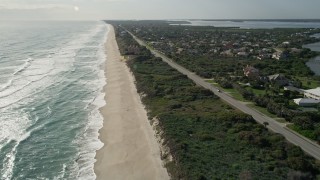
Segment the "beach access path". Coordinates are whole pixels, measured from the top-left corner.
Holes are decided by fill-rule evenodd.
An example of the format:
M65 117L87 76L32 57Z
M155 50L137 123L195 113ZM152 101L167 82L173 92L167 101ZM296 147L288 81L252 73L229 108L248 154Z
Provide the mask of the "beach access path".
M115 33L113 27L109 24L109 32L106 44L107 57L105 67L105 73L107 80L107 84L104 88L105 94L106 106L102 107L100 110L104 118L103 128L99 132L99 138L104 144L103 148L97 151L96 158L97 162L95 163L94 170L97 176L97 179L106 180L165 180L170 179L166 170L162 165L160 157L160 149L156 139L155 134L149 122L148 117L134 83L135 81L133 76L126 64L125 60L121 58L117 43L115 37Z

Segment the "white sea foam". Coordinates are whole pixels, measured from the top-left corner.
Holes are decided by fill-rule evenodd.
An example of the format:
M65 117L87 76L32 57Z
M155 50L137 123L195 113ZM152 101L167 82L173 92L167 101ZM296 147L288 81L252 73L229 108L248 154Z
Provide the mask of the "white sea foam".
M31 58L29 58L25 60L25 63L14 72L13 75L15 75L21 72L30 66L31 62L33 59Z
M20 142L24 140L30 136L30 132L26 132L26 130L30 125L29 115L26 113L22 111L19 112L15 111L5 111L2 109L0 118L0 122L2 123L0 127L0 142L4 142L8 143L12 142L14 143L14 147L6 154L6 156L2 162L4 167L1 171L1 179L9 180L13 177L12 176L14 165L15 156L17 151L17 148L20 143Z
M1 86L0 91L2 91L8 87L12 85L12 81L14 80L11 79L9 80Z
M25 62L21 65L15 66L9 66L1 67L1 70L10 70L8 71L13 70L14 72L10 75L11 74L6 74L6 78L8 78L6 82L6 83L1 84L0 87L0 92L11 86L13 81L15 78L14 76L19 73L21 72L30 66L32 59L33 58L26 58L28 59L22 61Z
M4 157L3 164L4 168L1 171L1 175L2 177L0 179L9 180L11 180L13 175L13 171L15 164L14 164L16 157L17 150L20 143L30 137L31 133L39 129L43 128L43 125L37 126L39 127L34 127L26 131L30 126L31 125L28 114L24 112L20 112L20 114L19 115L14 117L19 122L23 124L21 125L16 125L15 127L11 126L10 127L9 129L14 131L13 132L7 133L11 139L15 143L13 148L7 153L5 159Z
M60 174L52 179L56 180L60 180L66 178L63 176L65 176L67 165L65 164L63 164L62 171L59 173Z
M6 158L4 159L3 164L4 167L2 171L1 170L2 178L0 179L6 180L10 180L12 179L14 163L16 152L16 151L18 144L14 146L10 153L6 154Z
M106 79L104 73L104 68L101 68L105 62L106 56L104 49L104 43L107 39L107 35L109 32L108 28L107 31L104 36L104 37L100 43L99 50L97 55L97 59L98 58L94 67L99 77L97 80L93 81L85 87L88 87L95 91L96 91L97 96L89 103L87 107L93 107L90 113L88 118L88 122L84 133L81 139L78 140L78 144L80 145L80 149L79 158L77 162L79 167L79 171L77 177L77 178L81 180L93 179L97 178L94 172L94 167L96 151L102 147L103 143L99 139L99 131L103 126L103 118L99 110L102 106L103 107L106 103L104 99L105 94L102 91L106 83ZM107 28L106 24L104 28Z
M38 92L40 92L56 82L61 81L55 76L62 72L71 71L74 65L76 51L82 47L84 47L87 42L89 42L92 37L102 30L103 26L100 25L93 29L89 32L78 37L75 37L73 41L69 42L66 46L59 49L53 54L50 57L35 59L28 58L23 66L21 66L14 74L13 78L9 80L10 84L4 88L0 89L0 108L6 107L22 100L33 95Z
M73 40L60 49L54 50L54 53L42 58L27 59L24 64L13 73L11 78L5 86L1 86L0 93L0 123L0 148L11 142L15 143L3 161L4 168L0 171L2 176L0 179L11 179L16 155L20 142L28 138L32 132L41 127L32 129L28 129L32 124L28 115L24 112L17 111L18 106L27 104L35 98L38 93L63 80L63 77L57 76L62 72L69 72L74 68L75 58L77 50L81 48L98 33L104 30L105 25L103 24L80 36L75 36ZM103 98L105 94L100 94L92 103L95 107L91 112L88 120L87 129L81 142L79 140L79 147L81 147L81 157L83 161L78 161L78 172L77 172L79 179L94 179L95 175L93 169L93 164L95 161L95 151L104 145L98 140L98 131L102 126L102 117L97 109L105 104ZM97 83L95 87L99 87L97 90L101 91L105 83L104 74L105 73L99 72L100 80L93 83ZM105 59L103 46L101 46L99 52L101 53L97 63L102 63ZM61 176L65 174L66 169L64 166ZM48 105L48 113L52 113L50 108Z
M23 112L11 109L4 109L0 111L1 116L0 117L1 126L0 127L0 142L11 140L17 141L21 140L24 134L25 134L25 129L29 128L30 122L27 114Z
M96 150L100 149L103 145L103 144L98 138L99 135L98 130L102 127L103 123L103 119L99 113L99 109L95 109L90 113L89 117L89 121L87 125L85 133L80 141L83 143L83 147L81 149L79 154L79 158L77 162L79 167L79 170L77 178L80 179L86 180L91 179L95 179L95 176L93 167L96 160L95 161Z

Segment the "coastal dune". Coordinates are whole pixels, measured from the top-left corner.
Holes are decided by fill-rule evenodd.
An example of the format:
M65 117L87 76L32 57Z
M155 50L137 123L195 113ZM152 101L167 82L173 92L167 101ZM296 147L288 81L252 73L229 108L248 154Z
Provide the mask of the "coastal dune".
M96 157L97 161L94 169L98 179L109 180L140 180L144 179L153 180L163 180L170 179L166 170L161 164L159 145L156 140L153 130L149 123L146 112L138 94L134 82L134 78L131 73L125 62L121 57L115 37L114 28L109 24L110 31L106 43L107 58L105 66L105 73L107 80L107 84L104 88L105 94L106 106L101 108L101 112L104 118L103 128L99 131L100 135L99 138L104 143L104 147L97 151Z

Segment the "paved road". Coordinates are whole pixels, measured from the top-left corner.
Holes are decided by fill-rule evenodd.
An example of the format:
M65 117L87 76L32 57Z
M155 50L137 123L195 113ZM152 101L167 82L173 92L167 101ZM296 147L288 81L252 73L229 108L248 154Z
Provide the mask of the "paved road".
M212 91L223 100L234 107L246 113L251 115L257 122L262 124L266 121L269 125L267 127L274 132L281 134L290 142L300 147L306 152L315 158L320 160L320 146L314 142L292 131L286 127L284 125L269 117L268 117L254 109L247 106L243 103L231 97L209 83L205 82L204 79L198 76L194 73L181 66L174 62L172 60L161 53L153 49L146 45L146 43L139 39L129 32L139 44L147 47L156 57L160 57L165 62L183 74L186 75L197 84L203 87Z

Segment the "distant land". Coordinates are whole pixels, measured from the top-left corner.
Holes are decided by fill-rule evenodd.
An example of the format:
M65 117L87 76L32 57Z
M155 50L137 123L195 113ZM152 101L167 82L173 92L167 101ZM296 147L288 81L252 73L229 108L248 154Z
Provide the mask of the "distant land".
M175 20L177 21L171 20L171 22L176 22L171 24L172 25L178 25L199 26L206 26L223 27L227 27L245 29L256 29L289 28L320 28L320 19L201 19L203 20L192 19L186 20L188 19L184 20ZM183 23L185 21L188 23Z
M266 22L297 22L304 23L302 22L310 23L314 22L315 23L320 23L320 19L176 19L150 20L140 20L136 19L128 20L114 20L110 19L110 21L120 21L118 22L125 21L131 21L150 22L159 22L164 21L170 24L170 23L179 24L191 24L190 20L191 21L222 21L239 22L251 21Z
M274 22L320 22L320 19L189 19L187 20L193 21L197 20L202 21L232 21L236 22L251 21L257 21Z

